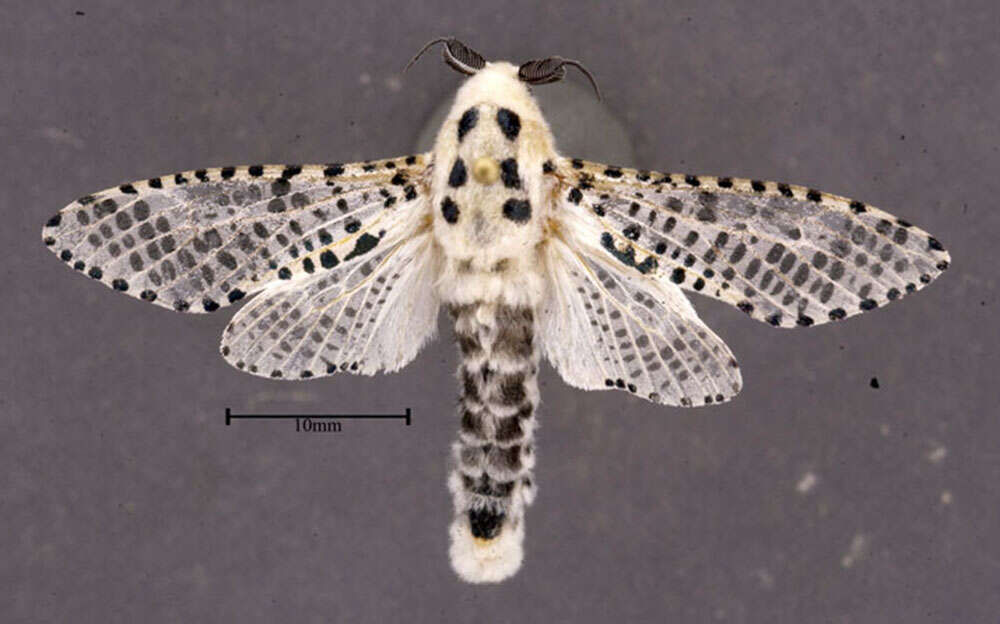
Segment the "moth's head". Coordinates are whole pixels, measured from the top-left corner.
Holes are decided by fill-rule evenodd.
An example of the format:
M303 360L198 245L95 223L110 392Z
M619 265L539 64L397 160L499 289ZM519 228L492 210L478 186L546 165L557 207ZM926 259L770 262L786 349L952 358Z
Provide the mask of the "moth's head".
M479 53L453 37L439 37L427 43L411 60L404 72L418 60L421 55L436 44L443 44L442 51L443 60L456 71L474 77L466 83L477 84L476 77L483 75L487 76L491 75L502 76L509 81L508 88L519 83L527 93L527 85L547 84L560 81L566 76L566 66L576 67L587 77L596 92L598 99L601 99L600 91L592 74L578 61L557 56L526 61L517 67L507 62L489 62Z
M491 108L512 110L524 123L543 123L542 113L527 85L517 77L518 68L510 63L504 61L488 62L465 81L456 93L451 116L475 109L484 104Z

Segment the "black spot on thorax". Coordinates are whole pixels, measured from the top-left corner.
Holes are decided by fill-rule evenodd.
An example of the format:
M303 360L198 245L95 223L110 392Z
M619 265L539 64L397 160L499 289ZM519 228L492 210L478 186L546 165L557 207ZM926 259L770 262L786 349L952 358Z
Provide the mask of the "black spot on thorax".
M448 185L454 188L462 187L467 181L467 171L464 162L461 158L457 158L455 161L449 176Z
M515 140L519 134L521 127L520 117L510 109L502 108L497 111L496 120L501 130L508 140Z
M461 141L466 134L476 126L478 119L478 110L474 107L465 110L458 123L458 140Z
M500 163L501 173L501 178L505 187L518 189L521 188L521 181L519 176L517 160L511 158L507 158Z
M449 197L445 197L441 203L441 209L442 215L446 222L450 224L455 224L458 220L460 212L457 204Z
M503 213L504 217L516 223L524 223L531 219L531 209L530 202L526 200L510 198L503 204Z

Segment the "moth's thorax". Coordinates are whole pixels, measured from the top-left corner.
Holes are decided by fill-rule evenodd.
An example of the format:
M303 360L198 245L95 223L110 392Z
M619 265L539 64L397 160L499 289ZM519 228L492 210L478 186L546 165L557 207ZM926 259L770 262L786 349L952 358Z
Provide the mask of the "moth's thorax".
M551 133L534 99L517 77L517 68L507 63L491 63L463 85L448 116L439 133L435 146L432 191L434 234L445 260L442 294L447 300L485 299L488 293L512 302L529 303L534 301L538 280L525 273L536 273L538 266L537 246L542 242L549 208L548 193L543 168L555 155Z

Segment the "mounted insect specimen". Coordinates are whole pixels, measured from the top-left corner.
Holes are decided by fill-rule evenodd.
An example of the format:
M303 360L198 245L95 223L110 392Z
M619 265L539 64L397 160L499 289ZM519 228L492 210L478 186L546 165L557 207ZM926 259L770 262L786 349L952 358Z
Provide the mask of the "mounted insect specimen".
M238 369L270 378L307 379L343 372L369 375L400 370L433 336L440 307L451 313L461 356L461 425L448 485L454 497L450 560L460 577L471 582L497 582L517 572L523 558L524 510L535 498L533 430L538 399L537 370L543 354L569 385L589 390L618 389L663 405L690 407L728 402L741 390L741 372L729 348L699 319L684 290L725 301L757 320L779 327L809 327L875 309L923 288L949 266L949 256L937 240L911 224L861 202L794 185L735 178L661 173L586 162L561 156L528 86L559 81L578 62L557 57L523 63L491 62L452 37L426 45L443 44L444 61L469 77L459 90L431 153L350 164L246 166L196 170L122 185L80 198L52 217L43 229L43 242L70 267L125 294L180 312L211 312L256 294L235 316L222 337L221 354Z

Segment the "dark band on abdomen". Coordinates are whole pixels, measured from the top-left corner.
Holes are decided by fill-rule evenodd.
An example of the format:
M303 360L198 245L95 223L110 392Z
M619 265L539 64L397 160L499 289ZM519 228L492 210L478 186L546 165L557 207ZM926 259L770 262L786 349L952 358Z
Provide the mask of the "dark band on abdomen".
M534 340L534 316L531 308L481 303L450 307L462 359L458 372L462 387L459 410L461 423L459 439L454 448L455 471L462 488L455 493L457 511L468 514L472 535L483 540L497 537L505 522L519 522L524 506L532 501L534 490L531 470L534 463L533 433L537 391L538 356Z

